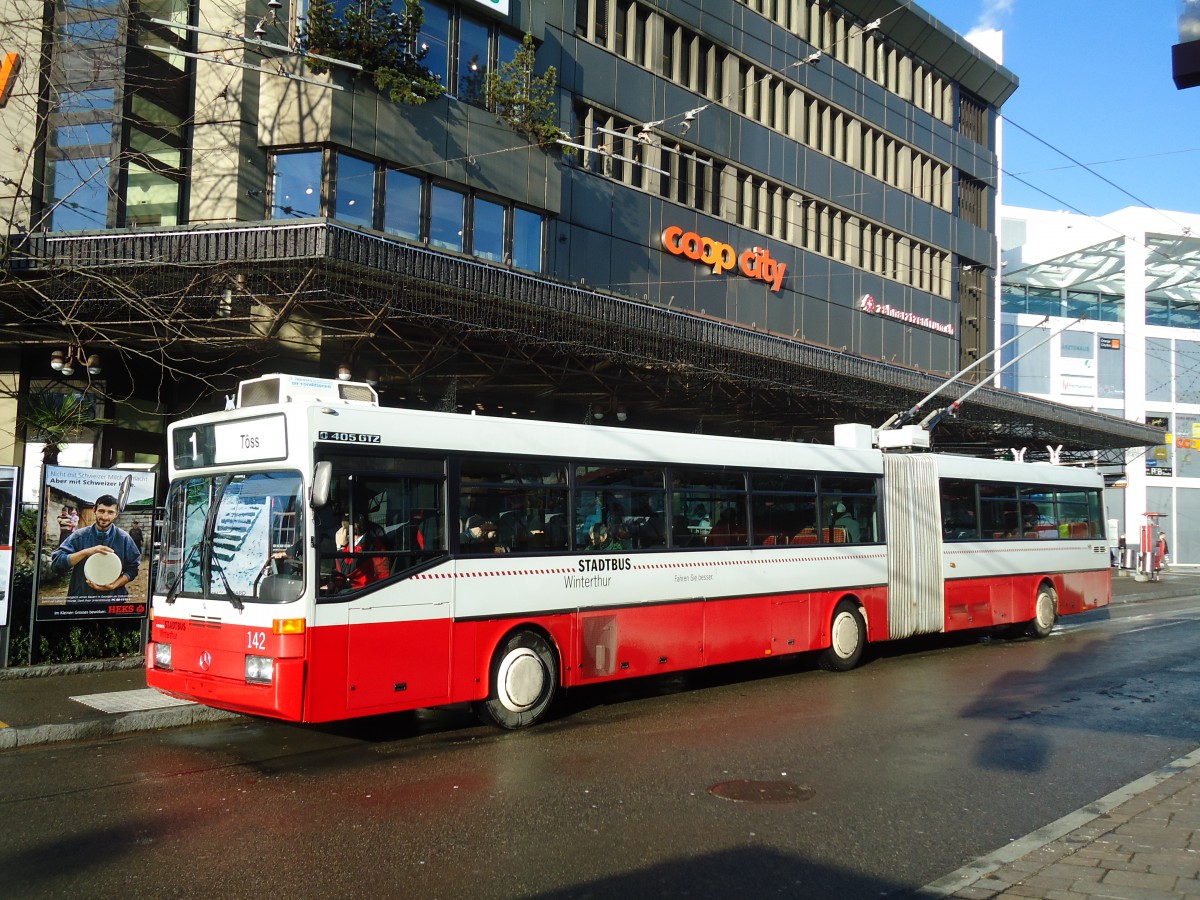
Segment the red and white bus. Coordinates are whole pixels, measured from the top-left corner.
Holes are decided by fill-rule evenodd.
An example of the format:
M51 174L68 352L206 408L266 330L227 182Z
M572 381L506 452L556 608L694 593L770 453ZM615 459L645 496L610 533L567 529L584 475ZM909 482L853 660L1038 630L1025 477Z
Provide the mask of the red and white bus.
M170 428L171 476L147 661L149 684L172 695L243 713L311 723L470 701L485 720L512 729L542 719L561 688L814 650L827 669L855 667L869 642L1008 624L1045 637L1059 616L1106 605L1112 593L1100 475L1092 471L1053 465L660 432L385 408L366 384L273 374L241 384L236 408L179 422Z

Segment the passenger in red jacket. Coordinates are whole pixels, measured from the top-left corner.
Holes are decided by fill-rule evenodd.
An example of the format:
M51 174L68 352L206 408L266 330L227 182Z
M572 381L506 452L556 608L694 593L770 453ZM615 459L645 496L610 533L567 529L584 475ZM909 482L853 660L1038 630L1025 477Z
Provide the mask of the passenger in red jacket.
M369 520L360 515L355 520L353 549L350 548L350 523L344 520L335 537L338 549L336 569L344 580L344 589L359 589L370 583L387 578L390 574L389 559L383 554L386 548L382 541L371 532Z

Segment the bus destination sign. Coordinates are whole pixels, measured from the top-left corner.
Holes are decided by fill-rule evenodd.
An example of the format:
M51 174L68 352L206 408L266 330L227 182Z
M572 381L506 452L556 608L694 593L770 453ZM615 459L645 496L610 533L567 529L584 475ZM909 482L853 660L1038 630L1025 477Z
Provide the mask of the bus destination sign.
M266 416L178 428L173 433L173 456L176 469L186 469L214 465L260 462L287 458L287 441L284 415L275 414Z

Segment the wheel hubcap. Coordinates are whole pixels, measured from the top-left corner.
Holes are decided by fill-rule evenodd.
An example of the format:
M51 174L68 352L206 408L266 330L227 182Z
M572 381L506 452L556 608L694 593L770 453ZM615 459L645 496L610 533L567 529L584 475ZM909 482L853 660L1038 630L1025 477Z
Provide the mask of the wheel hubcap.
M832 646L836 654L841 658L845 659L852 656L858 644L858 629L852 615L848 613L840 613L834 620L832 632Z
M518 712L526 710L534 705L542 693L545 683L545 671L541 661L533 651L527 648L521 648L507 655L501 664L498 674L498 699L509 711Z
M1054 604L1053 599L1048 593L1041 593L1038 599L1037 613L1039 622L1043 627L1048 628L1052 627L1054 623Z

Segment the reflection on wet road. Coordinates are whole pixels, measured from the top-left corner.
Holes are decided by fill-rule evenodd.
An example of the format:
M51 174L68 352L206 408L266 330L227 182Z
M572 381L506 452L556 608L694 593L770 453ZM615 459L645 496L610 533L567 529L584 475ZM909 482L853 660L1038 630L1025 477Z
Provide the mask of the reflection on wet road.
M502 732L482 727L461 707L316 728L256 722L198 728L85 745L49 747L0 755L0 850L7 893L14 896L167 894L184 896L343 895L447 898L694 897L764 896L866 898L904 894L1184 754L1200 745L1200 603L1174 600L1115 607L1064 622L1047 641L1007 640L984 634L908 641L886 647L859 670L844 674L821 673L811 658L784 659L571 693L562 716L528 732Z

